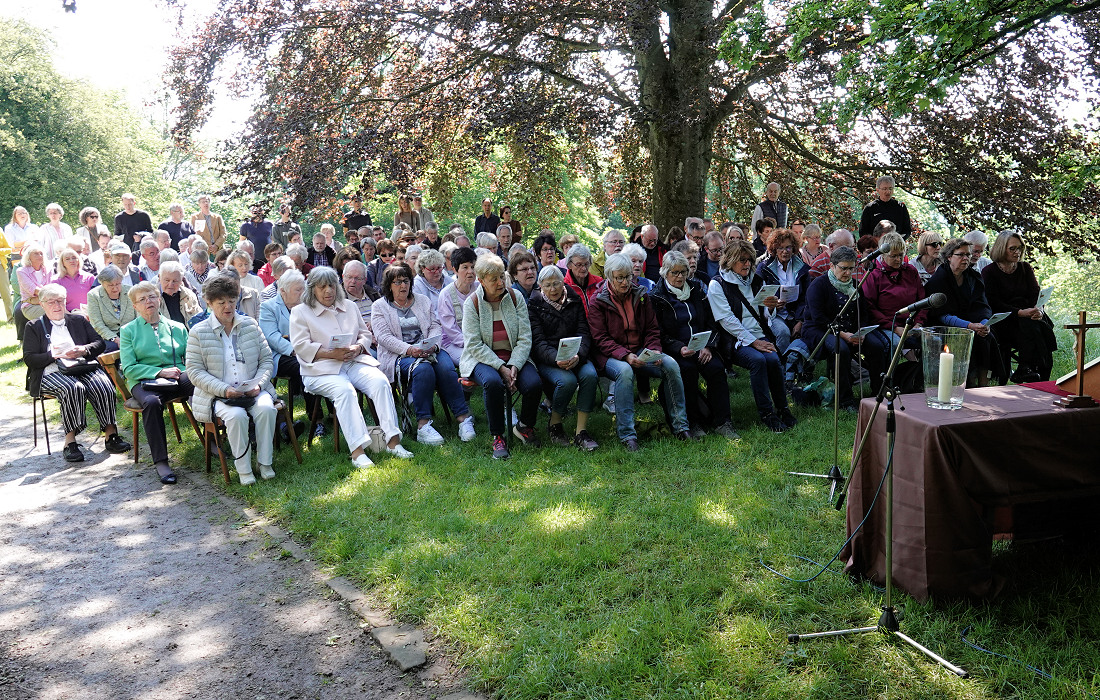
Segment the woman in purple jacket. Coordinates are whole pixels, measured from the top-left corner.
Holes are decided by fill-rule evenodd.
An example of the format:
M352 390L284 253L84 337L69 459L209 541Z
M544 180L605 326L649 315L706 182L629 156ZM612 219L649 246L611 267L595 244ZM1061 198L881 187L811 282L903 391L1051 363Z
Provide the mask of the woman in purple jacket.
M904 262L906 247L905 241L899 234L892 232L881 237L880 247L886 250L862 284L862 292L867 300L871 322L892 333L890 346L895 348L901 337L908 314L897 314L898 310L925 298L925 291L918 272L912 265ZM922 327L926 319L927 309L916 313L914 329Z

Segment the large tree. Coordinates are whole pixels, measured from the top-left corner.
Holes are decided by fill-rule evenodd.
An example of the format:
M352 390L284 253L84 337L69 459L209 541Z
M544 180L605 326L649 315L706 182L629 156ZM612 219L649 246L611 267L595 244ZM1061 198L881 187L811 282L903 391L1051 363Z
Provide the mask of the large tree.
M254 116L229 149L233 188L260 193L288 192L303 206L328 204L352 179L368 190L378 173L397 185L422 184L440 209L476 158L498 143L509 147L517 180L528 180L534 203L556 196L543 176L546 164L560 165L562 140L570 144L569 164L593 176L596 194L634 220L653 219L664 229L704 210L708 177L715 178L717 208L732 217L746 215L761 179L778 179L803 198L827 188L835 201L868 194L874 174L890 168L903 186L946 205L959 224L1009 225L1030 206L1042 221L1079 225L1096 209L1092 185L1035 200L1035 189L1051 183L1058 157L1092 162L1095 143L1064 120L1065 95L1074 87L1086 86L1073 100L1087 108L1095 103L1096 2L950 0L861 2L717 0L569 0L484 3L479 0L225 0L187 46L177 50L172 71L180 96L176 135L184 144L210 112L217 82L259 90Z

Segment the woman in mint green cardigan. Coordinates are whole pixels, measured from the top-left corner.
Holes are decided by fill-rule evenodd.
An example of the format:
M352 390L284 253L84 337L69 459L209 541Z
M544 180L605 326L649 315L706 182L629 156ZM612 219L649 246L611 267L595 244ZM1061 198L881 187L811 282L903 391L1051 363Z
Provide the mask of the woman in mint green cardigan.
M176 475L169 464L163 410L166 403L172 399L191 396L193 387L185 372L185 366L188 332L185 326L160 316L160 290L150 282L144 281L130 288L127 293L137 313L136 319L121 328L120 335L120 365L133 397L143 408L142 419L152 459L163 484L176 484Z

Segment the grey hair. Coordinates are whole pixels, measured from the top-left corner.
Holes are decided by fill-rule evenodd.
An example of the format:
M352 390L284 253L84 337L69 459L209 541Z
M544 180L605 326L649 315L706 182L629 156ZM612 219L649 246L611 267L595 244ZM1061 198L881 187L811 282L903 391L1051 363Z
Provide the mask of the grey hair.
M189 258L192 264L209 263L210 257L208 251L205 249L196 249L191 251Z
M681 252L673 250L666 253L663 257L659 273L662 277L666 276L674 267L682 265L687 270L691 270L686 256Z
M837 244L841 239L850 240L853 247L855 243L854 237L848 229L841 228L835 230L826 237L826 245L830 247L830 248Z
M418 255L423 253L425 247L418 244L412 244L407 247L405 252L406 258L410 255L414 253Z
M609 236L616 234L622 237L626 241L626 236L624 231L617 229L612 228L607 231L603 234L602 241L606 246Z
M988 236L982 231L975 229L965 234L961 239L973 245L979 245L985 248L988 244Z
M887 175L883 175L876 179L876 188L882 184L887 183L894 187L895 181L893 177Z
M884 234L880 240L880 248L890 254L904 253L907 247L905 241L899 233L892 232Z
M527 249L521 242L513 243L507 252L508 257L510 258L519 252L527 251Z
M821 235L821 229L819 225L815 223L810 223L805 226L803 233L804 238L808 238L812 234Z
M101 270L99 272L96 278L101 285L121 280L123 276L121 270L116 266L112 264L108 264Z
M241 238L238 242L236 246L236 250L240 250L244 251L249 252L250 255L254 255L255 251L255 247L251 240L245 238Z
M416 262L416 273L421 274L426 267L438 265L439 266L445 266L445 260L443 254L438 250L428 248L420 254Z
M276 288L280 291L291 286L295 283L300 283L305 285L305 276L296 268L292 268L285 271L276 281ZM349 264L355 261L350 261Z
M294 258L298 260L304 261L308 255L308 252L304 245L300 244L293 244L288 246L285 252L287 256Z
M137 297L144 293L152 292L160 294L160 290L150 282L146 280L137 283L129 288L127 295L132 303L136 303Z
M65 287L57 283L51 283L39 288L38 293L39 302L43 303L57 299L67 299L67 291Z
M482 232L477 235L477 248L495 249L499 243L499 240L495 234L488 232Z
M685 255L692 254L698 256L700 252L699 246L693 241L689 239L685 239L675 243L671 250Z
M23 246L21 253L23 259L28 259L30 255L37 253L43 256L43 261L45 264L45 250L43 246L36 242L28 242Z
M279 278L283 274L290 269L296 268L296 263L294 259L285 255L281 255L271 262L271 273L275 278Z
M159 229L153 233L153 240L159 240L163 237L171 241L171 236L167 230Z
M564 276L560 268L555 265L545 265L540 271L537 278L537 282L540 286L545 281L552 280L564 280Z
M589 267L592 263L593 258L590 249L585 245L581 243L577 243L570 247L565 257L566 263L572 263L574 258L581 258Z
M179 254L174 250L170 248L166 248L161 250L158 257L162 265L168 262L179 262Z
M434 221L429 221L424 225L424 230L433 230L438 232L439 228L438 224Z
M856 262L858 259L858 253L851 247L845 246L841 246L833 250L829 257L830 262L833 266L843 262Z
M346 262L343 269L345 276L350 271L360 270L365 275L367 271L367 267L361 260L355 259L351 259Z
M183 266L177 261L165 261L160 267L158 279L163 279L164 275L179 274L182 281L183 276Z
M629 243L622 249L621 253L631 258L638 258L645 259L649 256L644 247L636 243Z
M234 261L241 258L247 262L248 267L252 267L253 261L252 256L245 251L238 248L230 253L226 260L226 265L232 266Z
M198 250L209 251L209 244L205 240L198 236L191 245L191 249L193 252Z
M147 238L142 240L139 246L139 253L144 254L145 250L155 249L159 249L159 247L153 238Z
M483 255L479 256L475 264L475 275L478 280L495 277L503 277L505 271L505 267L502 259L498 256L492 253L487 252Z
M45 209L47 216L51 210L55 210L59 212L62 217L64 216L64 209L58 202L52 202L46 206Z
M315 292L316 288L331 287L335 289L336 297L335 303L338 304L347 299L336 271L332 268L327 266L317 266L312 269L306 279L306 289L302 301L311 308L315 308L319 304Z
M624 253L617 253L607 257L604 267L605 277L609 279L611 275L617 272L625 272L631 275L633 274L633 262L631 258Z
M513 233L511 226L507 224L500 224L496 230L496 234L499 234L503 230L507 230L508 233L511 234Z

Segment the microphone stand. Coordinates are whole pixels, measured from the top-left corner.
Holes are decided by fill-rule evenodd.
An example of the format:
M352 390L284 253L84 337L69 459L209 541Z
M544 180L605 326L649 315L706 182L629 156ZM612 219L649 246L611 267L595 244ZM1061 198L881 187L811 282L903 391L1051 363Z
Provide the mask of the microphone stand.
M861 451L869 434L879 407L883 401L887 401L887 462L885 468L886 483L883 493L886 505L885 534L885 590L881 616L876 625L864 627L805 634L788 633L788 643L793 644L803 640L868 633L878 631L889 637L899 639L962 678L968 677L968 672L945 659L901 632L896 609L893 605L892 556L893 538L893 454L896 435L896 423L894 400L899 395L893 384L893 376L904 347L904 341L915 322L915 313L910 313L905 325L903 337L896 347L876 400L876 405L864 433L859 449Z
M839 486L845 483L846 479L839 465L839 382L841 369L840 364L840 343L845 341L840 339L839 323L852 303L859 296L863 282L867 279L869 273L865 273L856 285L856 290L854 294L850 295L829 325L828 331L820 340L810 355L811 359L818 356L830 334L835 338L836 348L834 355L834 392L833 411L834 415L833 444L833 460L828 472L823 474L791 471L787 471L787 475L826 479L830 481L830 488L828 500L832 500ZM857 261L857 265L863 264Z

